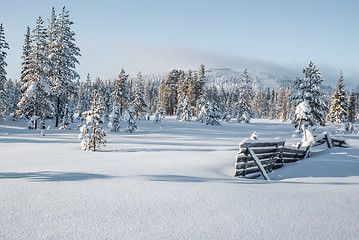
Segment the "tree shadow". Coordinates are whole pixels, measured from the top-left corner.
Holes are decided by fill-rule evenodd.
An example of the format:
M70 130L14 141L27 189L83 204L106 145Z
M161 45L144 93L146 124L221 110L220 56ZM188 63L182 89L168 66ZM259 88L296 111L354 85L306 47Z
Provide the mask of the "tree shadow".
M39 172L26 172L22 173L18 172L6 172L0 173L0 180L5 179L29 179L35 182L51 182L72 181L80 181L98 179L106 179L115 178L112 176L101 174L84 173L72 172L68 172L46 171L41 171Z

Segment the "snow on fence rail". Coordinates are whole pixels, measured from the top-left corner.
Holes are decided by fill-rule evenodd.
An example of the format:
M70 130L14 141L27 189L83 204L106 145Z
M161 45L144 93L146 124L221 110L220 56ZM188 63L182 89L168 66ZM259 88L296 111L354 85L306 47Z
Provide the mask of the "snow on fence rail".
M250 139L246 139L239 144L240 150L236 157L234 177L256 178L261 175L263 176L265 180L270 180L270 179L267 173L273 169L281 168L284 164L298 161L303 159L310 154L311 147L307 147L306 150L290 148L284 147L285 141L281 140L264 142ZM314 147L326 143L327 143L328 148L337 147L349 147L345 140L331 138L328 133L323 133L315 138Z

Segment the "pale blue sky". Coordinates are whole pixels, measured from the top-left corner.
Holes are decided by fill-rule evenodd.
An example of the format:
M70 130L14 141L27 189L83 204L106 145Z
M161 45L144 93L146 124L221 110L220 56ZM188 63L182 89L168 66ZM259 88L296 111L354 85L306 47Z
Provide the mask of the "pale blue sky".
M341 69L348 87L356 87L359 81L359 0L328 1L292 1L288 0L278 1L200 0L108 0L96 1L74 0L16 0L1 2L0 22L4 25L6 38L11 48L8 52L7 63L8 78L18 79L21 71L21 55L25 31L28 25L33 28L37 17L41 15L45 19L49 18L52 5L58 13L64 5L70 12L70 17L74 22L73 29L76 34L76 43L81 49L80 65L76 68L83 80L89 72L93 78L98 77L105 79L116 77L122 67L132 76L139 71L145 72L169 71L174 68L186 70L195 69L202 63L207 67L230 67L236 70L241 70L245 68L284 73L300 76L301 70L312 59L329 83L334 83Z

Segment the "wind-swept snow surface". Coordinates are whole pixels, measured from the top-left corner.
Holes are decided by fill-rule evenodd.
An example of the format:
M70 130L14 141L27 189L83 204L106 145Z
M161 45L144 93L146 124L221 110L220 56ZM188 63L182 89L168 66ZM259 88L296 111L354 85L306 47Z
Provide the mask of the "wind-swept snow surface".
M27 123L6 121L0 128L0 239L355 239L359 237L359 139L357 135L344 135L351 148L346 149L340 148L326 149L324 145L314 150L312 158L290 164L269 174L272 181L242 179L233 177L235 155L238 150L238 143L256 131L261 139L271 139L278 137L286 139L289 146L301 140L291 138L292 125L272 120L254 120L249 124L224 123L220 126L210 126L196 122L179 122L168 117L156 125L151 121L138 121L138 131L131 134L123 132L118 133L108 132L107 145L96 152L82 152L77 130L45 130L45 136L41 136L39 131L25 129ZM326 130L334 132L335 125ZM70 129L76 129L75 123Z

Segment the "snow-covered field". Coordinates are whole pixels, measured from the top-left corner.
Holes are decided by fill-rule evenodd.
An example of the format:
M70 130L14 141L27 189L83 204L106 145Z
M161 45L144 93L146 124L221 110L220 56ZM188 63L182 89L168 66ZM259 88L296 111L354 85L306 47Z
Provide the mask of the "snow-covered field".
M292 125L274 120L253 120L251 124L225 123L221 126L215 127L193 122L187 123L168 118L156 125L151 121L140 122L138 131L132 134L123 133L109 133L107 137L108 144L97 152L83 152L81 148L77 130L45 130L45 136L40 136L40 132L26 129L27 123L22 121L13 122L9 120L0 126L0 239L359 239L359 135L344 135L351 147L330 149L319 147L310 159L290 164L269 174L273 181L239 179L233 177L235 155L238 150L238 143L249 136L255 129L261 139L285 138L289 146L299 140L291 138ZM330 126L327 130L334 132L336 126Z

